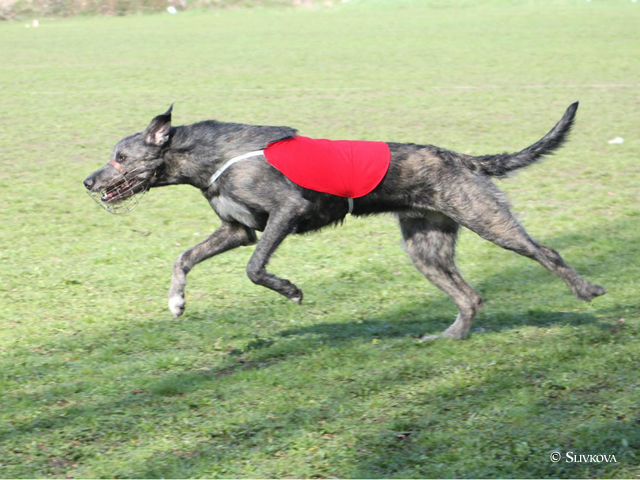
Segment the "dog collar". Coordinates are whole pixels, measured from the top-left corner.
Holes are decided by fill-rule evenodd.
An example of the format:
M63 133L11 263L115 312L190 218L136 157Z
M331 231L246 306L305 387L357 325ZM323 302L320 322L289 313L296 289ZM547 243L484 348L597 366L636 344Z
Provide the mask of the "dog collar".
M234 164L240 161L250 158L258 156L262 156L264 154L264 150L260 150L256 151L253 151L233 158L228 161L220 168L213 174L209 181L208 186L211 186L224 172L227 169ZM348 214L351 214L353 212L354 204L353 198L347 198L348 206Z

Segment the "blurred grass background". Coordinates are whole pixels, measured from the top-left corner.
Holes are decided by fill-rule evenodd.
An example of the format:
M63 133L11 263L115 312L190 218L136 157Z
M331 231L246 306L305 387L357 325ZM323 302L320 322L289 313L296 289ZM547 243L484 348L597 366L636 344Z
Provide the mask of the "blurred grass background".
M350 3L307 9L264 7L110 17L41 18L39 28L25 28L25 21L0 23L0 356L0 477L629 477L640 474L638 260L640 249L638 218L639 6L631 2L354 0ZM469 341L419 344L416 335L443 330L454 319L455 306L415 271L403 251L394 217L346 220L344 227L286 240L270 267L305 290L305 305L298 307L247 280L244 269L252 248L235 250L202 264L189 275L186 316L174 321L165 307L172 263L179 253L207 236L219 222L199 192L184 186L152 191L132 215L113 218L97 208L83 192L82 179L107 161L110 148L120 138L141 129L175 100L174 124L205 119L294 126L305 136L431 143L475 155L520 149L541 138L575 99L581 101L576 128L568 145L556 156L501 183L531 236L558 250L583 275L610 292L588 305L574 299L561 281L533 263L463 232L459 249L460 269L487 301ZM548 455L553 451L616 455L617 464L551 463ZM624 144L607 143L619 135Z
M179 10L194 9L227 9L268 7L311 8L332 6L340 0L105 0L0 0L0 20L9 20L22 19L30 17L70 17L80 15L95 15L118 16L136 14L144 14L165 11L169 6Z

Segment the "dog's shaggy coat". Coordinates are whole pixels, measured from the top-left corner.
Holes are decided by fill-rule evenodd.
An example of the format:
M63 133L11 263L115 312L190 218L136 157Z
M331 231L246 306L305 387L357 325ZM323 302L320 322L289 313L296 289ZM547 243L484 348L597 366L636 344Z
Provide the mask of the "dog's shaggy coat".
M269 259L287 235L312 231L342 220L348 212L348 201L343 198L306 189L294 184L259 157L233 165L213 184L208 184L211 177L227 160L251 151L264 149L269 143L295 136L297 131L288 127L256 126L208 121L185 126L171 127L171 107L165 114L155 117L144 131L124 138L112 149L110 164L91 174L84 182L87 189L94 192L102 190L124 171L134 171L138 181L130 193L150 188L178 184L189 184L199 189L222 220L220 228L204 241L181 254L175 262L169 297L169 308L175 316L182 315L185 307L184 294L187 274L195 265L224 251L258 242L247 266L247 274L254 283L265 286L298 303L302 302L302 292L291 282L265 271ZM497 245L533 259L565 281L575 296L587 302L605 293L604 289L585 280L566 264L557 252L534 241L510 212L506 196L491 182L491 177L503 177L550 154L564 143L572 127L578 104L573 103L557 125L539 141L517 153L473 157L430 145L390 143L391 161L387 174L373 192L354 200L352 215L367 215L393 211L398 217L407 252L418 270L453 300L459 311L456 321L441 335L424 335L424 339L443 337L462 339L468 335L473 319L482 306L482 299L461 276L454 262L454 251L459 225L464 226ZM264 232L258 241L255 230Z

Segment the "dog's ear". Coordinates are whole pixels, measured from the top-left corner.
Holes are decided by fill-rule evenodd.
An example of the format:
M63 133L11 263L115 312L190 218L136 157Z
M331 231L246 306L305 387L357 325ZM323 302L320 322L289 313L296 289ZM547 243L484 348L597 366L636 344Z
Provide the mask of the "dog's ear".
M173 102L165 114L156 116L150 123L144 132L144 137L146 142L157 146L162 146L168 141L171 124L171 114L173 106Z

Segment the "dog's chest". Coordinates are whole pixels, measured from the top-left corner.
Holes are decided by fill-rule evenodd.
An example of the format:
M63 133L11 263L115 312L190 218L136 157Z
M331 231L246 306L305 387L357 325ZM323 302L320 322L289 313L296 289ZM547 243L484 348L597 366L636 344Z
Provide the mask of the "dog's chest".
M230 222L234 221L255 229L260 227L259 223L249 209L243 205L224 195L219 195L212 198L210 201L211 206L221 219Z

